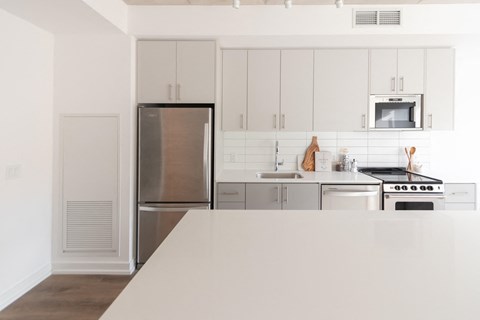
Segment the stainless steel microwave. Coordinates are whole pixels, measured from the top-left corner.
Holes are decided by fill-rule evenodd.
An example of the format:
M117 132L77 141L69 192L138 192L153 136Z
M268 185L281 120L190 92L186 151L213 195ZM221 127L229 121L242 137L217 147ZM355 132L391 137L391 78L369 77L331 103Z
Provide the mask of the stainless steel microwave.
M369 120L369 130L423 130L422 107L422 95L370 95Z

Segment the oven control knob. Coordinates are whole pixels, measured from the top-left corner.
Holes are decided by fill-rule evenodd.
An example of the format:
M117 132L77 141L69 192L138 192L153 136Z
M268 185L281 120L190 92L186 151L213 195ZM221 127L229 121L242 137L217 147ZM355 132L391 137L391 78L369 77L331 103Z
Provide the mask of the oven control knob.
M424 186L420 186L420 190L425 191L426 189L426 187Z
M401 189L405 191L408 190L408 187L404 185L404 186L401 187Z
M399 191L401 189L400 186L396 185L398 186L393 187L395 188L395 190Z
M433 191L434 190L433 186L428 186L427 189L429 191Z
M411 185L411 189L412 191L416 191L417 190L417 186L413 185L412 187Z

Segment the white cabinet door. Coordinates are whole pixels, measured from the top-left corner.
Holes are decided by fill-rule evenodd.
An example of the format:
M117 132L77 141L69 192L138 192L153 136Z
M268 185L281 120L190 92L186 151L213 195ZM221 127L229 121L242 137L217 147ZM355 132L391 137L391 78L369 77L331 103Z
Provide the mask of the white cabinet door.
M137 101L141 103L175 102L176 66L176 41L138 41L137 46Z
M283 196L282 197L282 209L287 210L319 210L319 188L318 184L283 184L282 187Z
M424 71L425 49L398 49L398 55L397 94L422 94L424 91Z
M282 207L281 190L282 184L265 184L263 183L259 184L251 183L247 183L246 186L246 209L259 209L257 210L266 209L281 209Z
M426 49L426 75L425 98L425 128L439 130L454 130L454 102L455 80L455 54L454 49Z
M315 55L315 67L314 130L319 131L343 131L366 130L366 115L368 107L368 49L326 49L324 50L316 50Z
M370 94L395 94L397 87L397 49L372 49L370 52Z
M223 110L222 129L226 131L241 131L246 130L247 98L247 50L223 50L222 87L222 104Z
M282 50L281 55L281 92L280 115L280 129L284 131L312 131L313 103L313 96L314 50Z
M192 102L201 103L213 103L215 99L215 42L211 41L178 41L177 46L177 88L176 97L178 103L188 103Z
M280 85L280 50L250 50L248 53L248 130L253 131L273 131L279 128Z

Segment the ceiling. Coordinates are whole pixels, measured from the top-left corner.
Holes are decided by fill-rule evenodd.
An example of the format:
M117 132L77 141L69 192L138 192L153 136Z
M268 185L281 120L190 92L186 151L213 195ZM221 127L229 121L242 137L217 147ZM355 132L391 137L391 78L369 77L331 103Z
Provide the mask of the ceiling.
M369 5L414 4L450 4L473 3L480 3L480 0L344 0L345 5ZM232 0L122 0L129 5L232 5ZM242 5L283 5L284 0L240 0ZM293 5L334 5L335 0L293 0Z

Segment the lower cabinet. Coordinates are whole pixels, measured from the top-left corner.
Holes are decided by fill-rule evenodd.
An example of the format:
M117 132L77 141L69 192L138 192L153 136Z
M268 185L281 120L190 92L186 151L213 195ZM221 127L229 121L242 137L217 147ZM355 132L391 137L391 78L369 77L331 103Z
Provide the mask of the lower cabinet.
M319 184L293 184L247 183L245 191L245 209L255 209L259 210L266 209L278 210L282 209L287 210L319 210Z
M445 183L445 210L476 210L476 183Z
M217 183L217 204L216 209L223 209L228 210L232 209L239 210L245 210L245 183Z

